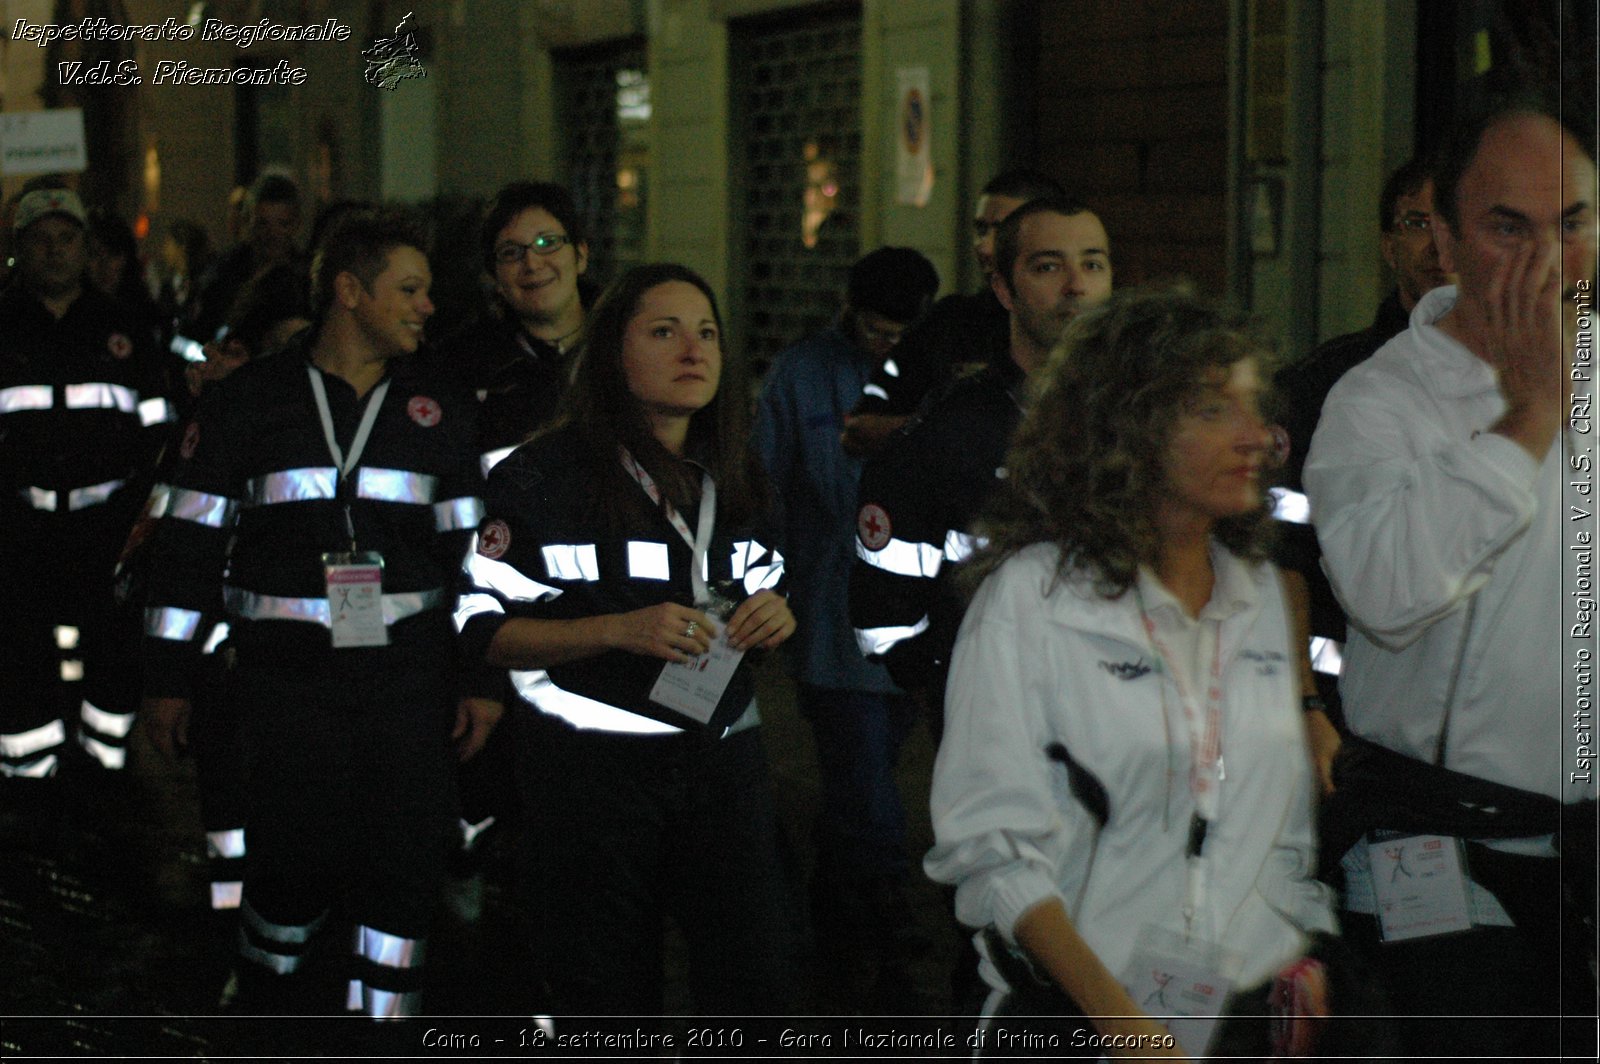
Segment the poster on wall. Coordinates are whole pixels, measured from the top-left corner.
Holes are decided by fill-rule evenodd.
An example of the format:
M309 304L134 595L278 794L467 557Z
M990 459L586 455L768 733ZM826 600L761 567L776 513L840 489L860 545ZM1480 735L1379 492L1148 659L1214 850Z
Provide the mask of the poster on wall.
M83 114L77 107L0 115L0 176L79 172L87 167Z
M931 158L931 119L929 93L929 73L927 67L909 67L896 70L898 108L896 124L897 159L896 202L902 205L925 207L929 201L934 181L934 173Z

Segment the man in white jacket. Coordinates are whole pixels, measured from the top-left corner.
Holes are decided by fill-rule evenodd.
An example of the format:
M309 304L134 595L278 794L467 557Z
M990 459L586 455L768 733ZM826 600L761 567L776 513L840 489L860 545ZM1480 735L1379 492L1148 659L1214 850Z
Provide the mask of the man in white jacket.
M1356 734L1392 751L1552 800L1549 829L1523 837L1463 845L1452 838L1430 843L1432 852L1467 853L1460 872L1441 866L1438 874L1459 884L1456 904L1415 910L1411 924L1471 926L1464 934L1423 937L1394 916L1418 898L1396 901L1373 873L1386 854L1360 841L1346 854L1346 935L1369 946L1400 1014L1534 1016L1594 1005L1594 983L1581 949L1563 941L1559 839L1579 835L1570 821L1596 788L1581 763L1564 690L1574 655L1593 654L1594 640L1564 622L1568 545L1578 530L1567 518L1573 481L1591 477L1593 442L1585 422L1574 421L1574 376L1585 390L1593 373L1569 373L1572 344L1562 329L1592 297L1596 243L1594 150L1537 105L1500 110L1458 136L1438 173L1438 239L1442 265L1461 279L1422 298L1408 328L1344 378L1329 396L1304 475L1330 579L1353 624L1340 688L1349 725ZM1528 1023L1408 1025L1400 1033L1417 1053L1554 1053L1557 1027Z

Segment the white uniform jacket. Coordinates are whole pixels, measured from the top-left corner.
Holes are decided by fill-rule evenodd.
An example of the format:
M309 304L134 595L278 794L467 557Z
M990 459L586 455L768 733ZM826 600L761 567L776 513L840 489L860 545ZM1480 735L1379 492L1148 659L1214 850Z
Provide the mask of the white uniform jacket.
M1341 681L1344 712L1353 731L1398 752L1431 762L1453 685L1454 697L1445 765L1457 771L1571 802L1594 794L1592 779L1575 778L1562 746L1573 742L1563 710L1563 526L1570 502L1592 513L1592 504L1576 495L1563 502L1567 481L1579 479L1571 440L1558 439L1539 463L1513 441L1487 431L1506 409L1492 368L1435 326L1456 302L1454 286L1429 292L1412 312L1411 326L1343 378L1329 396L1304 474L1327 573L1352 622Z
M1010 941L1017 917L1049 896L1060 898L1081 935L1113 974L1123 978L1145 925L1183 934L1188 832L1194 802L1189 785L1189 733L1178 692L1143 628L1136 594L1105 600L1081 577L1052 586L1059 550L1038 543L1005 562L982 586L961 626L947 699L947 725L933 776L932 813L936 842L924 865L932 879L957 885L956 916L971 927L994 925ZM1329 892L1314 880L1313 780L1298 697L1298 676L1279 580L1270 565L1251 566L1214 546L1217 584L1200 622L1220 621L1222 751L1227 770L1203 853L1203 888L1192 934L1240 954L1235 986L1258 984L1303 950L1305 931L1333 928ZM1103 830L1069 790L1066 768L1045 752L1056 742L1105 786L1110 816ZM1177 605L1147 572L1139 585L1152 614ZM994 987L1005 988L997 972L985 963L984 976Z

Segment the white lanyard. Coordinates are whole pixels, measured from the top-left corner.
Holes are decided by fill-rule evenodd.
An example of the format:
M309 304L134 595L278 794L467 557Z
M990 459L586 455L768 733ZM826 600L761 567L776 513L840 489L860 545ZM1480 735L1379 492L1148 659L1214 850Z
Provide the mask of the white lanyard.
M321 374L314 366L308 364L307 368L327 447L337 469L341 483L357 465L369 438L379 411L391 383L389 378L384 379L370 394L348 456L344 455L337 442L333 420ZM346 528L354 551L355 534L348 501L344 506Z
M623 467L653 502L660 506L665 516L692 551L691 579L696 604L711 600L706 578L707 555L714 525L716 493L714 483L708 473L702 473L697 532L692 536L687 524L671 501L665 498L649 474L636 460L625 446L619 445L619 457Z

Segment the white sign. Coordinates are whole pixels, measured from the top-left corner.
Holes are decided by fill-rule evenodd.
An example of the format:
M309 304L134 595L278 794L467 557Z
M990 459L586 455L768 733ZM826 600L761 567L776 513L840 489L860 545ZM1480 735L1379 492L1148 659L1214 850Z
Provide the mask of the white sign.
M82 172L87 166L82 109L71 108L0 115L0 175L25 175L47 173Z
M928 67L896 69L897 87L896 141L897 145L896 203L921 207L927 205L933 185L934 173L931 158L931 111Z

